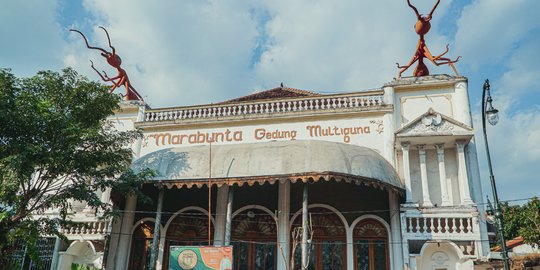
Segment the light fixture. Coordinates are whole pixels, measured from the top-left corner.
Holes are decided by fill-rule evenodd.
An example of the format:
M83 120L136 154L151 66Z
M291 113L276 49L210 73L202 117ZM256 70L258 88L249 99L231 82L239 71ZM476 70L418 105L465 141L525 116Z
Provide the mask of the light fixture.
M504 270L510 270L508 253L507 251L505 238L503 232L504 227L500 202L498 197L496 185L492 167L488 141L486 130L486 118L491 125L497 125L499 118L497 109L493 108L492 102L493 100L490 93L490 87L489 80L486 79L483 86L482 101L482 123L485 146L488 164L490 182L491 184L494 202L494 209L488 209L493 215L497 230L498 230L501 249L501 253L504 264ZM488 199L488 208L491 208L491 204Z

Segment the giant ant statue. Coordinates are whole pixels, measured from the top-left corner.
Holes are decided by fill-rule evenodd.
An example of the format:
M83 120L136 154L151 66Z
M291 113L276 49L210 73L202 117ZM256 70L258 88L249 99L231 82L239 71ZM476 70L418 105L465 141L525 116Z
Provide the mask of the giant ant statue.
M431 27L430 23L433 13L441 0L437 0L437 2L432 9L429 15L421 15L415 7L407 0L408 5L413 9L417 17L417 21L415 25L415 31L419 36L419 40L417 45L415 54L411 60L406 66L402 66L396 63L400 70L397 78L401 78L401 74L417 61L419 62L413 73L414 77L429 75L429 71L423 60L425 57L437 66L444 65L450 65L458 77L459 75L454 65L460 58L461 56L454 60L444 57L443 57L448 51L448 43L446 46L446 50L442 54L435 56L431 54L424 40L424 35L427 34Z
M86 44L87 48L101 51L101 54L107 61L112 67L116 68L118 72L117 76L110 78L104 70L102 75L94 66L93 62L90 59L91 66L97 73L103 81L114 83L111 88L110 93L113 93L115 89L123 85L126 89L126 94L122 96L127 100L144 100L141 96L133 87L130 83L129 79L125 70L121 68L122 61L119 55L116 54L115 48L111 45L111 41L109 35L107 31L103 26L98 26L105 31L108 41L109 46L112 50L112 52L109 52L102 48L90 46L84 34L78 30L74 29L69 30L80 34L83 38Z

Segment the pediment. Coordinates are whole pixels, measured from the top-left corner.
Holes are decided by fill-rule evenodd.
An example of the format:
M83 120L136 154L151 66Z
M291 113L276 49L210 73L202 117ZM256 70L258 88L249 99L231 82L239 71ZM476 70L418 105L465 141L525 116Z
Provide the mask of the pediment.
M416 118L404 126L396 132L396 137L408 137L431 136L454 136L473 135L473 129L467 125L452 118L442 114L430 108L427 112Z
M245 96L233 99L223 102L224 103L229 103L250 101L267 100L286 98L298 98L315 96L319 96L320 94L314 92L292 88L281 85L280 87L275 88L258 92Z

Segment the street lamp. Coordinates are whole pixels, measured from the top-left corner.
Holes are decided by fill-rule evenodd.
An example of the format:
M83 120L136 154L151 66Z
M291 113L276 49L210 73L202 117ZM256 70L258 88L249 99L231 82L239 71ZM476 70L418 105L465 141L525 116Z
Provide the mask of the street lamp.
M502 255L504 262L505 270L509 270L509 262L508 255L506 247L506 242L503 233L503 222L501 209L496 187L495 180L493 173L489 149L487 136L486 131L486 118L492 126L497 124L499 119L498 114L498 110L492 107L492 98L490 92L490 86L489 81L487 78L483 86L482 103L482 120L483 132L484 138L490 177L490 181L492 189L494 202L494 211L497 230L498 228L501 244ZM486 96L486 91L487 93L487 99Z

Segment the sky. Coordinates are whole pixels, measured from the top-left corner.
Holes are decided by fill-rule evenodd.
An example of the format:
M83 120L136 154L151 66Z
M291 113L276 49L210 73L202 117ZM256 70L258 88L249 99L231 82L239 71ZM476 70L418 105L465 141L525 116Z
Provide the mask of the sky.
M276 87L282 82L287 86L322 93L352 92L379 88L397 76L396 62L407 63L412 56L418 37L412 28L417 18L404 0L184 0L180 1L104 0L0 0L0 68L10 68L17 77L33 76L40 70L60 70L69 66L93 80L100 80L88 64L92 59L98 68L115 74L96 51L86 49L81 36L68 30L74 28L85 33L92 45L107 48L106 34L97 26L104 26L108 31L133 85L153 108L213 103ZM523 199L540 195L540 175L536 171L540 166L540 18L540 0L441 0L433 16L432 27L425 40L433 53L443 52L446 44L450 45L449 57L463 56L456 66L460 75L468 77L470 94L484 194L491 197L480 117L482 86L485 79L489 77L495 106L500 112L500 124L488 128L491 156L500 199L524 203ZM429 13L436 0L411 0L421 14ZM454 74L450 68L428 65L431 74ZM403 76L411 76L412 68Z

